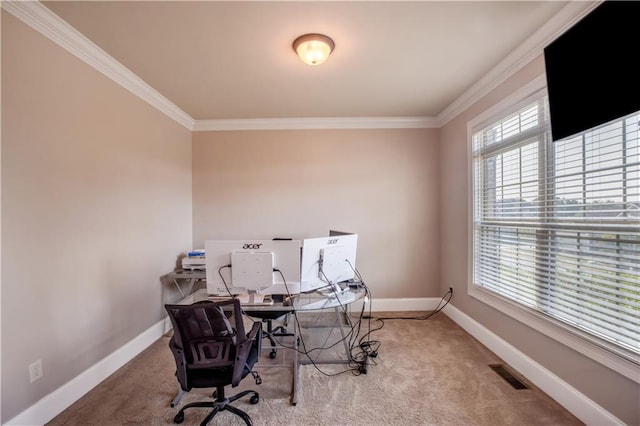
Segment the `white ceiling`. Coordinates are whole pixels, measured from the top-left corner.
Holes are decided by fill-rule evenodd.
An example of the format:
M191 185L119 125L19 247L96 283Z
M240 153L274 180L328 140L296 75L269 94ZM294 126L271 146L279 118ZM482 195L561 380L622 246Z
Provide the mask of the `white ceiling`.
M524 45L542 28L570 2L559 1L283 1L46 1L46 6L195 120L343 117L437 117L489 72ZM296 56L291 45L296 36L311 32L319 32L330 36L337 45L327 63L314 67L303 64ZM546 31L557 31L558 25Z

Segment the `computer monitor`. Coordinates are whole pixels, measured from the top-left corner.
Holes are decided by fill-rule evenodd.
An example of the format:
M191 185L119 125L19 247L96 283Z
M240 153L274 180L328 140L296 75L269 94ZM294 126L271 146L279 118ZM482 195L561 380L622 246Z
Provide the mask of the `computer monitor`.
M330 235L325 237L306 238L302 242L301 277L301 292L307 292L330 286L335 287L338 283L349 280L354 278L355 274L357 243L357 234L335 231L330 231Z
M246 294L250 292L255 292L259 294L282 295L298 294L300 290L300 273L301 241L295 240L205 240L206 285L208 294Z

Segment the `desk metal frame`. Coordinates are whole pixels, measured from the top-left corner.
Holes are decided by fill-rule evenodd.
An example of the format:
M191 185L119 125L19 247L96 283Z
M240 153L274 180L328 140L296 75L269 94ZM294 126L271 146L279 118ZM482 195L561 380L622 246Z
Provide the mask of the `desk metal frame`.
M173 282L179 291L183 298L187 297L189 295L194 292L196 282L206 280L206 272L203 270L195 269L191 270L187 269L180 269L172 272L166 275L173 280ZM185 294L185 292L179 283L184 281L188 281L188 290Z

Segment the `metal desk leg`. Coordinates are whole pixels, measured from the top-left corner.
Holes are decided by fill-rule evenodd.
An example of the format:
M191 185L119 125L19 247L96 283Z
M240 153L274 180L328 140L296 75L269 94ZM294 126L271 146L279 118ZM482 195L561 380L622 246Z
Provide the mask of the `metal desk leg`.
M294 353L292 377L291 405L296 406L298 401L299 381L299 342L299 329L297 325L298 324L294 324Z
M185 297L185 295L183 291L175 278L174 277L173 281L175 285L178 289L180 293L183 298Z
M190 278L189 279L189 285L188 283L189 289L189 295L193 290L194 286L197 279L194 277ZM178 282L176 278L173 278L173 281L176 287L177 287L183 298L187 296L185 294Z
M344 309L344 314L346 319L346 323L343 319L341 313L341 309L338 307L336 307L335 310L338 317L338 327L339 327L342 339L345 349L345 354L347 358L347 363L350 363L352 360L351 353L346 337L344 329L345 326L350 326L351 324L350 322L348 308Z
M315 360L311 360L310 362L306 362L304 359L299 362L304 365L311 363L314 364L349 364L353 361L349 347L349 343L344 328L347 326L351 326L348 310L341 307L335 307L336 319L331 325L327 326L333 330L337 327L339 328L345 350L346 359L341 359L321 360L317 359L320 354L317 355ZM331 335L331 330L327 335L325 342L327 342ZM342 314L344 314L346 319L343 319ZM326 312L330 313L329 307Z

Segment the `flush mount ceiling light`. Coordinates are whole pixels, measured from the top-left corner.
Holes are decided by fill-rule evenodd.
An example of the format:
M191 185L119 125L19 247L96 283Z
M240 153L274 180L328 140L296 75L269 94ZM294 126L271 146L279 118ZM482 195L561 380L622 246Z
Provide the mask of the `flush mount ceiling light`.
M297 38L293 43L293 48L303 62L309 65L319 65L326 61L326 60L334 49L335 45L332 39L322 34L306 34Z

